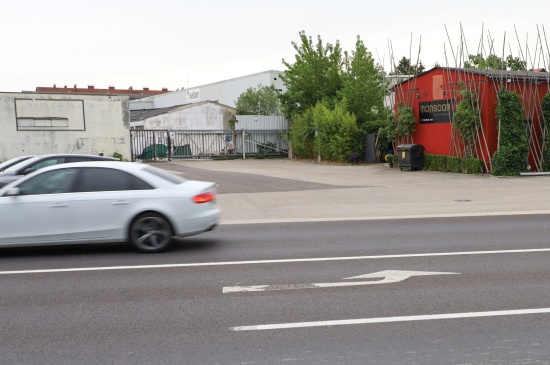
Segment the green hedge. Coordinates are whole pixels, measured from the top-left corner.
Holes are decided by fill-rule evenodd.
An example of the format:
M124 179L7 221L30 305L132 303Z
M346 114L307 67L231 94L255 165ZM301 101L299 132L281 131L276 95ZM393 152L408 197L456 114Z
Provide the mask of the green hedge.
M476 158L464 158L466 159L462 159L462 172L465 173L471 174L480 173L483 171L483 165L482 161Z
M461 159L457 157L450 156L446 156L446 167L448 172L458 173L462 172L461 169Z
M462 159L457 157L451 156L428 154L424 154L424 170L431 171L451 172L458 173L464 173L473 174L482 172L482 161L476 158L466 158Z

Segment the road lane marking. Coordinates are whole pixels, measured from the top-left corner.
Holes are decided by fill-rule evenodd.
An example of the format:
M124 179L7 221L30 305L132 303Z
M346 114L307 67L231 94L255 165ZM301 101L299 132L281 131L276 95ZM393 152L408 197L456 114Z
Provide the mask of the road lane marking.
M233 331L256 331L265 330L288 329L298 328L319 327L365 324L372 324L400 322L423 321L445 319L455 319L506 316L533 314L546 314L550 313L550 308L539 308L537 309L505 310L501 311L472 312L462 313L454 313L427 315L405 316L390 317L368 318L359 319L337 320L287 323L244 326L230 327L229 329Z
M382 271L342 279L344 280L361 279L382 278L382 280L372 281L339 282L325 283L294 284L280 285L260 285L223 287L222 293L250 292L273 291L284 290L305 289L343 287L355 286L374 285L392 283L403 281L413 276L443 275L454 274L459 274L461 273L445 272L429 272L415 271L393 270Z
M339 257L317 258L282 259L264 260L242 261L215 262L203 263L169 264L147 265L121 266L93 267L31 270L0 271L0 275L24 274L47 273L82 272L97 271L129 270L144 269L178 268L191 267L226 266L239 265L272 264L307 262L347 261L354 260L368 260L373 259L378 260L382 259L403 258L428 257L471 255L478 255L518 253L550 252L550 248L542 248L540 249L499 250L489 251L478 251L460 252L438 253L404 254L382 255Z

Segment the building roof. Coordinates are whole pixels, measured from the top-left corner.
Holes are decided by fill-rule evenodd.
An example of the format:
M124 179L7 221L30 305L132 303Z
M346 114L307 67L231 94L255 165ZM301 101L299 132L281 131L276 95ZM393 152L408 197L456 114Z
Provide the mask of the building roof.
M190 109L194 107L206 104L214 104L222 107L236 110L235 108L225 105L221 104L216 101L201 101L203 102L190 103L179 105L161 108L152 109L130 110L130 121L132 122L141 121L153 117L160 115L167 114L173 111L177 111L186 109Z
M269 74L274 73L280 74L284 74L285 72L286 71L274 70L269 70L261 72L238 77L224 80L206 84L185 88L185 90L189 90L198 88L202 88L208 86L224 83L230 82L242 79ZM184 90L184 88L181 89Z
M505 70L458 68L436 66L432 68L397 84L394 87L415 79L431 72L434 70L439 69L446 71L450 71L467 74L483 75L490 79L512 81L550 81L550 74L542 70L540 71L515 71Z
M135 89L131 86L127 89L116 89L115 86L108 86L108 88L96 88L92 85L89 85L85 88L78 88L76 84L72 87L62 86L64 87L57 87L54 83L53 87L36 87L36 92L45 93L63 93L86 94L99 94L122 95L128 95L130 100L135 99L139 99L144 97L156 95L170 92L167 88L163 88L160 90L151 90L147 87L143 87L141 90Z

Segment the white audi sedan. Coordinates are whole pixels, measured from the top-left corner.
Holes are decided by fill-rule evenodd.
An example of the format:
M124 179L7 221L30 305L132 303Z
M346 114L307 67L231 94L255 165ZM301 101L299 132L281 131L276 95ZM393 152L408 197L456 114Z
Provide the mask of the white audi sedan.
M168 248L174 236L182 237L194 235L211 230L219 223L221 211L215 203L216 183L188 180L146 164L127 162L98 161L69 163L43 168L7 185L0 190L0 247L31 246L92 243L129 242L140 252L159 252Z

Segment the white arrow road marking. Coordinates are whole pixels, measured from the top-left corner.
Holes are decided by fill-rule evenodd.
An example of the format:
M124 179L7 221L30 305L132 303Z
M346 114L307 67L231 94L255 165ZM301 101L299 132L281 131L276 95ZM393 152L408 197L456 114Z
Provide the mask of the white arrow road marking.
M323 283L297 284L279 285L265 285L239 286L223 287L223 293L249 292L266 291L300 289L322 288L354 286L392 283L405 280L412 276L442 275L453 274L459 274L461 273L445 272L432 272L410 271L388 270L357 276L346 278L343 280L358 279L369 279L382 278L382 280L372 281L374 280L366 281L345 282Z

